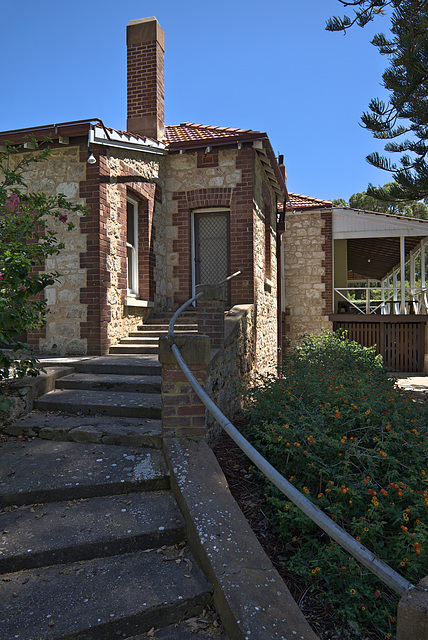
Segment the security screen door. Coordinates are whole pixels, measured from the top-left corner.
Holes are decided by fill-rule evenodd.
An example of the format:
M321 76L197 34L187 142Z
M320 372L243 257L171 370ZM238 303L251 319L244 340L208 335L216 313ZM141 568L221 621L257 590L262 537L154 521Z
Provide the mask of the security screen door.
M208 212L204 213L194 213L194 258L195 262L194 275L194 284L210 284L217 283L226 278L229 274L229 216L228 212Z

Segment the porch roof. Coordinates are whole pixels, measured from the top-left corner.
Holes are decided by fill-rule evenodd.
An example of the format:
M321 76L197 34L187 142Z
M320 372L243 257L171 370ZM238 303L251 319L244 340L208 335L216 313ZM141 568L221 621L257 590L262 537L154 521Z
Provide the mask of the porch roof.
M390 214L332 207L332 219L333 239L347 239L348 271L356 277L380 280L400 263L400 237L405 237L405 252L407 260L410 253L428 234L428 220L423 220Z

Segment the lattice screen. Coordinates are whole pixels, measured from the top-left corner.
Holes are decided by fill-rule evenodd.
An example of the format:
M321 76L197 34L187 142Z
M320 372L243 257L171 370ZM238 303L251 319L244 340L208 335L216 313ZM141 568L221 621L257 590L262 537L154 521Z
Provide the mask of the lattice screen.
M196 216L196 235L197 249L196 254L198 283L215 283L220 281L228 276L228 218L227 214L205 214Z

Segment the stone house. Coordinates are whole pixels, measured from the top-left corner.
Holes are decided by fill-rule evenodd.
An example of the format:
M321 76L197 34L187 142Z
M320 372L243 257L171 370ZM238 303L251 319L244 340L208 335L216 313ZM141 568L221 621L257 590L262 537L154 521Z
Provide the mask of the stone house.
M281 287L284 334L289 341L296 342L300 335L307 333L319 334L323 329L346 329L349 337L366 346L375 344L389 367L402 371L428 371L428 309L426 265L426 247L428 232L428 221L381 213L334 207L331 202L290 193L284 217L285 232L282 236L281 257L284 267Z
M175 126L164 126L164 33L154 17L130 22L127 27L128 102L126 131L113 130L97 119L61 123L0 133L0 140L21 144L30 136L41 142L49 136L52 153L47 161L36 165L26 176L28 189L63 194L87 205L89 217L76 217L74 230L68 232L61 223L55 228L66 249L47 261L46 268L61 273L61 281L47 289L48 322L42 331L29 333L27 339L37 354L58 355L107 354L110 347L152 314L174 310L192 296L197 284L218 282L237 271L242 273L228 283L228 306L252 304L254 312L254 349L258 372L271 370L277 360L277 206L286 200L285 168L276 161L268 136L263 132L186 123Z

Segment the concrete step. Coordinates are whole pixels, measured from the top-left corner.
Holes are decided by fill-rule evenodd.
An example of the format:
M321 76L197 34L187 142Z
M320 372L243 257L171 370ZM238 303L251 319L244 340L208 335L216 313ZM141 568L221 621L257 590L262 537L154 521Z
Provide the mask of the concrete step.
M130 332L128 337L145 338L152 338L150 337L157 338L167 335L168 331L166 327L163 329L156 330L156 329L140 327L137 331ZM185 330L180 329L180 334L192 334L197 333L197 328Z
M124 494L9 508L0 513L0 529L3 533L0 549L0 574L49 565L74 562L178 543L184 538L184 519L169 491Z
M159 321L166 323L170 322L173 316L174 312L161 312L156 314L144 322L149 324ZM196 310L185 310L178 316L177 322L191 322L196 323L198 318Z
M169 324L167 323L163 324L158 322L139 326L137 330L142 332L151 331L157 331L168 332ZM176 323L174 326L174 331L178 333L183 332L197 332L197 324L189 323Z
M102 356L78 362L73 365L77 372L82 373L107 374L136 375L161 375L161 366L156 355L149 355L131 356L110 355Z
M152 550L121 555L4 574L0 583L0 626L4 639L39 640L46 637L52 640L115 640L146 632L161 621L164 626L176 622L185 616L198 614L211 599L208 584L188 552L182 557Z
M58 389L41 396L34 401L34 409L52 412L57 411L72 414L80 412L87 414L98 414L114 416L122 416L138 418L148 418L161 419L161 394L154 394L119 391L73 390L66 389L62 390Z
M154 630L154 639L159 640L228 640L227 636L220 630L217 619L214 627L203 611L197 618L191 618L186 620L180 621L180 623L161 628L157 627ZM145 634L126 639L128 640L147 640L148 635Z
M26 438L38 437L44 439L60 441L88 442L102 444L136 447L147 447L159 449L162 447L162 428L160 420L98 415L93 416L79 415L50 414L49 412L41 412L33 411L15 422L14 424L3 427L4 433L13 436L18 436Z
M158 354L158 345L142 345L132 343L132 344L121 344L112 345L109 350L111 354Z
M128 337L120 339L120 344L130 344L153 345L157 346L159 341L159 335L154 335L146 333L136 332L132 332L132 334L129 334Z
M111 374L74 373L56 380L56 388L61 389L112 390L118 391L122 390L130 392L151 393L160 393L161 389L161 376L138 376Z
M134 449L127 447L71 442L54 442L46 440L36 439L24 443L16 439L0 443L0 454L2 462L0 469L0 508L16 505L51 502L96 497L128 492L164 490L169 488L169 474L163 454L159 451L152 449Z

